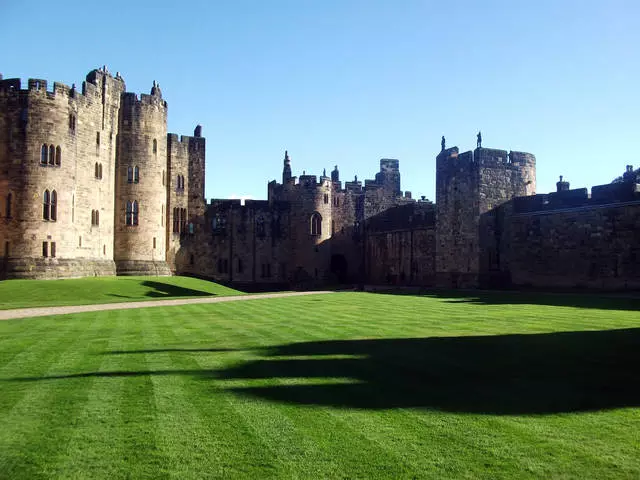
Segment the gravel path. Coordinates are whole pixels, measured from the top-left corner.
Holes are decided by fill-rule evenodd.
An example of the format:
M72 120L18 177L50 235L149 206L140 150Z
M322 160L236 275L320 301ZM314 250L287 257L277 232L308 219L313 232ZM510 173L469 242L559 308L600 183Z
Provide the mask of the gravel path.
M45 316L109 310L134 309L161 306L176 306L181 305L214 303L251 300L255 299L276 298L334 293L330 291L306 291L304 292L295 292L277 293L253 295L245 295L201 298L179 299L132 302L88 305L29 308L5 310L0 310L0 320L5 320Z

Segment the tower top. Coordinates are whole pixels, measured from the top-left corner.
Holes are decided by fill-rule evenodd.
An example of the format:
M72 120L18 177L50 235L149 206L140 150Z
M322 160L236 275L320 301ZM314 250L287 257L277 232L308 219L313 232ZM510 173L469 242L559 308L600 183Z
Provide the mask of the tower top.
M282 183L285 184L289 182L292 176L291 166L290 163L290 158L287 150L285 150L284 163L284 165L282 177Z

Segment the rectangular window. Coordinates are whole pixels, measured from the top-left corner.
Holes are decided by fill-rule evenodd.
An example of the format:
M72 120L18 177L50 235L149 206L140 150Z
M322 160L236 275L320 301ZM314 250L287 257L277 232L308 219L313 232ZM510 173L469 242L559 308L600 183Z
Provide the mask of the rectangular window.
M153 237L153 249L156 249L156 237Z
M100 144L100 132L97 132L96 137L96 145L99 146Z
M81 247L82 247L82 238L83 237L79 236L79 242L78 246Z
M55 257L56 255L56 242L51 242L50 250L51 256L51 257Z
M43 242L42 245L42 256L44 257L48 257L48 242Z

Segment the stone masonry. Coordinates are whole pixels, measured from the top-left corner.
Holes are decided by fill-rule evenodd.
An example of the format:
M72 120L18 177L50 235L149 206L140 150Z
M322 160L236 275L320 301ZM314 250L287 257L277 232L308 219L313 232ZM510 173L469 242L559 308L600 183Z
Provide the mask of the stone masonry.
M274 180L267 184L267 199L247 201L216 199L207 204L204 194L206 143L199 125L191 137L167 133L167 104L156 81L148 95L126 92L124 80L103 68L89 72L80 90L54 82L52 90L45 79L30 79L23 90L20 79L0 79L0 278L49 278L102 275L195 275L250 288L308 288L330 283L411 285L453 287L516 287L621 289L640 288L640 189L638 175L629 164L624 175L611 184L575 190L561 177L555 193L536 195L536 158L533 154L481 147L465 152L443 146L436 159L436 202L413 199L410 192L402 192L399 160L383 158L374 179L341 181L338 166L320 175L294 175L290 154L285 151L281 182Z

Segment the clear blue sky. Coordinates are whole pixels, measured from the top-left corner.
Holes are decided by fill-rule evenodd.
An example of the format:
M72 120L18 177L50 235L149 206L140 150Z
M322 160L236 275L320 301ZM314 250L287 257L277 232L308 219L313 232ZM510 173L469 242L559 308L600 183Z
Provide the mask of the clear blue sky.
M399 158L403 189L435 199L435 160L442 136L462 150L474 148L477 130L483 130L483 146L526 151L536 154L538 193L554 190L558 174L563 174L574 188L609 182L623 172L626 164L640 165L636 142L640 137L640 4L637 0L576 1L570 0L503 1L249 0L162 2L111 0L107 2L56 3L33 0L26 4L0 0L0 71L7 77L37 77L79 85L88 71L106 64L111 72L121 71L129 91L148 92L154 79L158 81L169 104L169 132L191 135L196 124L201 124L207 141L207 198L237 195L266 198L266 181L281 178L283 150L290 150L294 175L327 172L339 164L342 180L372 178L382 157Z

